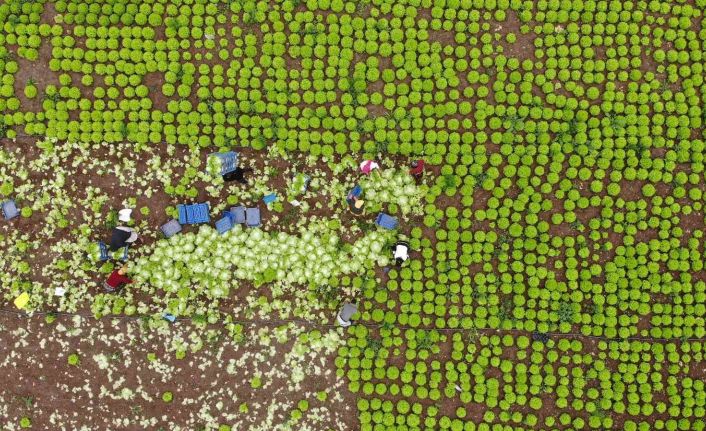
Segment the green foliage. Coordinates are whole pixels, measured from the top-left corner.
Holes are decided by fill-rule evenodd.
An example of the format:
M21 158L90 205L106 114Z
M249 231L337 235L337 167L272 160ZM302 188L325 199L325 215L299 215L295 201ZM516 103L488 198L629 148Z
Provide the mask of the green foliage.
M27 83L24 89L24 95L29 99L34 99L37 95L37 88L32 80L30 78Z
M80 362L80 358L78 353L73 353L69 355L67 359L68 364L72 366L78 366Z
M393 2L323 0L264 2L237 0L210 4L56 2L56 24L42 23L43 2L15 1L0 7L4 30L0 52L0 137L37 133L70 142L129 142L136 146L183 145L193 153L238 147L262 150L272 147L333 162L351 153L361 158L381 154L401 165L422 157L429 167L420 185L403 169L389 168L360 179L371 212L386 211L406 218L399 232L409 233L412 253L409 263L364 281L362 274L374 270L367 251L325 250L332 261L315 266L303 258L293 264L265 252L270 238L257 238L262 245L236 254L250 256L230 263L223 237L189 234L156 244L156 262L146 257L135 262L139 277L174 297L171 311L185 311L191 304L228 297L228 283L241 278L257 284L285 280L317 285L311 292L334 303L344 279L362 289L360 321L370 325L348 328L335 364L356 396L361 429L614 429L624 421L624 429L701 429L703 384L689 378L703 359L702 347L684 340L706 336L703 319L706 288L703 281L704 135L703 2L604 2L545 0L464 0ZM163 189L169 196L190 200L200 195L194 181L204 175L196 163ZM0 184L3 198L25 193L25 171ZM40 64L52 71L40 92L25 68ZM371 227L363 222L349 224L342 218L327 226L329 230L351 227L351 234ZM315 408L304 399L288 411L294 422ZM300 173L287 184L289 199L302 195L304 180ZM575 333L607 340L592 345L560 336ZM286 206L278 201L271 209L286 219ZM666 343L628 341L648 337L668 338ZM62 150L59 142L40 148L46 154ZM205 242L205 259L188 259ZM209 158L207 170L216 178L220 166ZM33 201L22 207L22 217L32 217ZM291 237L293 248L315 242ZM116 214L111 211L104 225L115 227ZM232 329L232 338L243 341L243 329ZM259 376L251 378L252 389L263 386ZM240 201L233 193L224 201L233 206ZM67 358L71 366L80 363L76 352ZM108 274L114 266L106 263L97 272ZM26 261L12 271L30 272ZM29 248L18 242L15 252L26 253Z

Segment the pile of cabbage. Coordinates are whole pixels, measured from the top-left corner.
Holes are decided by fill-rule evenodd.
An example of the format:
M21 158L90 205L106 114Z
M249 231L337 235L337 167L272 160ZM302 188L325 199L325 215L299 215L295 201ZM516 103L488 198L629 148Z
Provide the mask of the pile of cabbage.
M386 265L389 261L389 251L385 246L392 239L390 231L379 229L370 232L352 244L342 242L333 230L319 226L309 227L298 236L285 233L271 233L255 228L248 229L237 225L222 236L209 226L203 226L195 233L185 233L158 242L151 256L139 258L129 272L138 281L166 292L170 298L173 294L182 299L180 308L185 305L185 300L203 294L214 299L226 297L236 280L248 280L258 284L276 280L312 286L319 286L342 274L362 272L376 265Z
M288 197L290 201L300 195L306 192L309 182L311 178L307 175L302 173L298 173L294 175L288 188Z
M385 203L394 204L398 206L403 215L410 214L421 214L423 209L421 203L425 193L425 187L417 186L412 176L407 171L396 169L380 169L372 171L369 175L363 177L359 182L363 190L363 196L366 201L372 203Z
M222 168L222 159L214 155L209 155L206 162L206 172L210 175L215 178L221 176Z
M94 241L89 243L85 245L85 249L88 259L93 262L96 263L101 261L101 252L99 243ZM118 260L122 258L124 254L124 249L120 248L119 250L113 251L108 251L110 259Z

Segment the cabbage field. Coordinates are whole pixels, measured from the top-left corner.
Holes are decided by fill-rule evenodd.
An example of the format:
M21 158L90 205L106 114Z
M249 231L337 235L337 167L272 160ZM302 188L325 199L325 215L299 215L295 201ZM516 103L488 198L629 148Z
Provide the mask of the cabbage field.
M0 5L0 201L7 216L13 202L20 214L0 222L0 430L435 431L706 430L706 295L705 244L706 0L1 0ZM101 261L98 241L107 241L122 208L133 208L131 226L141 237L128 251L127 272L134 281L117 294L103 291L104 280L122 261ZM177 204L206 202L211 220L165 239L158 228L178 214ZM232 206L259 207L263 225L217 232L213 223ZM214 152L236 151L249 183L223 182ZM349 212L345 196L357 184L363 188L364 215ZM344 302L359 306L351 327L339 327L335 317ZM410 242L410 259L396 267L391 248L398 239ZM381 211L397 218L399 229L386 230L373 223ZM423 159L426 167L421 179L409 175L410 162ZM374 158L381 168L365 176L358 165Z

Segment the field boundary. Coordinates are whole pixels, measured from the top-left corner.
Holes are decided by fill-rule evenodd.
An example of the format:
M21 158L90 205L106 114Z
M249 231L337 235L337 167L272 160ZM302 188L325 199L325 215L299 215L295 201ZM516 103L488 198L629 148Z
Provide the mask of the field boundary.
M590 339L609 342L640 341L656 343L685 342L706 342L706 337L696 338L682 338L674 337L670 338L640 337L614 338L576 333L547 332L541 334L550 337L556 337L562 339ZM58 317L79 317L98 320L105 319L140 320L152 318L152 315L107 315L98 319L90 313L80 313L37 311L30 313L9 309L0 308L0 314L10 315L26 319L51 315ZM441 333L466 332L475 333L483 335L525 335L531 337L535 332L516 329L479 328L475 329L423 327L414 327L406 325L395 325L394 328L405 330L411 329L415 330L436 331ZM337 329L341 325L319 323L303 319L246 319L244 320L233 320L228 323L256 326L275 326L294 323L316 329ZM354 324L371 328L380 328L384 325L366 322L354 322ZM176 317L175 322L188 322L194 319L187 317Z

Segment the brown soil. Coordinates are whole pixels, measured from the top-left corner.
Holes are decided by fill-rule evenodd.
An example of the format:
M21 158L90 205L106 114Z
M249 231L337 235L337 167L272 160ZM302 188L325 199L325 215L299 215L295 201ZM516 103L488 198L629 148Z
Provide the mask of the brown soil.
M61 317L52 325L45 324L42 318L27 319L2 313L0 317L0 344L11 347L15 359L0 363L0 371L5 378L0 379L0 398L6 402L7 415L3 419L3 425L11 422L18 423L20 418L26 416L32 419L32 429L59 429L51 417L55 414L61 417L62 430L77 429L84 427L121 430L144 430L138 421L156 419L147 429L197 429L206 424L195 415L202 406L207 406L219 424L231 424L224 415L238 411L240 403L247 402L251 410L247 416L250 423L264 423L267 411L253 407L259 404L266 406L274 399L293 401L308 399L312 408L323 404L310 395L316 392L329 390L336 386L335 373L305 379L300 390L291 393L285 381L267 382L270 389L251 389L249 382L256 370L252 367L238 368L234 374L225 373L227 361L240 359L245 355L269 350L252 344L241 347L231 343L210 345L195 354L187 353L186 358L180 360L166 350L167 342L163 336L143 331L136 320L114 320L86 321L79 327L83 335L71 336L56 329L58 324L73 328L72 320ZM355 405L354 397L346 391L342 391L343 400L335 401L331 392L326 405L333 414L328 422L316 424L324 429L348 430L355 426L355 415L347 409ZM147 353L154 353L160 362L171 368L168 379L148 366ZM123 387L136 392L132 400L113 400L97 396L103 389L117 396ZM289 343L276 346L276 353L272 358L275 366L293 344ZM104 353L109 359L109 370L101 370L93 356ZM73 352L79 352L81 363L77 366L68 365L67 357ZM189 325L180 323L173 326L173 332L188 335ZM175 396L171 403L166 403L160 398L168 390ZM137 333L139 340L123 340L126 332ZM332 357L326 357L327 369L335 369ZM129 418L129 425L115 425L122 418ZM145 392L152 400L144 399L137 391ZM212 364L199 371L198 364ZM111 389L122 380L118 390ZM224 403L220 409L216 403Z
M16 74L15 86L15 94L18 98L24 110L31 112L42 112L42 103L47 85L53 85L59 88L59 78L57 73L52 71L49 67L49 60L51 57L52 46L48 39L44 39L38 49L39 57L38 61L30 61L23 57L17 56L16 57L19 68ZM25 95L24 88L30 81L34 82L37 89L37 96L32 99L28 99Z
M143 82L149 89L149 96L153 103L153 109L164 112L167 112L167 103L169 102L169 98L162 93L162 86L165 82L164 75L158 71L144 75Z
M504 48L502 53L507 57L514 57L521 61L528 59L535 60L534 55L534 40L536 37L534 33L522 34L520 30L522 24L516 12L510 9L506 14L506 21L498 24L497 31L503 35L503 41L501 42ZM508 33L513 33L516 37L515 43L508 43L504 38Z
M68 383L81 379L87 379L87 374L64 365L66 360L62 359L52 363L48 374L32 370L25 374L32 379L32 386L22 386L16 394L29 393L36 397L38 404L54 406L58 402L60 408L71 410L76 405L86 403L106 415L106 419L117 411L126 411L131 407L126 404L116 403L117 409L108 409L103 406L94 406L95 401L79 397L74 399L71 394L67 395L63 389L55 389L49 384L33 386L38 383L45 383L48 376L60 376L56 382L65 382L59 378L66 377ZM510 44L501 41L503 52L506 56L515 57L521 60L533 59L534 47L533 34L522 35L519 31L520 23L516 13L509 11L507 21L493 26L493 30L504 35L508 32L516 33L517 42ZM216 371L209 368L206 373L194 379L191 374L192 370L180 367L177 381L188 382L195 391L189 393L190 387L183 386L177 393L195 396L204 393L208 393L212 388L206 383L215 380ZM186 412L190 410L189 406L176 402L166 406L158 400L154 403L146 403L139 405L148 414L158 416L165 414L169 419L162 426L166 426L173 421L178 422L186 420ZM162 95L160 88L163 81L161 74L149 74L144 81L150 88L150 93L156 109L165 110L167 99ZM621 196L624 200L631 201L642 199L641 188L646 182L634 181L624 183ZM152 208L161 208L175 204L176 200L160 192L158 196L148 199L140 197L138 201L138 207L149 203ZM704 222L703 213L696 213L690 216L683 216L681 225L687 234L694 230L703 228ZM538 413L541 422L544 417L556 416L557 412L551 409L555 395L545 394L542 398L546 403ZM430 41L445 44L453 44L453 32L430 31ZM578 232L566 223L559 226L552 226L550 234L560 236L576 236ZM486 208L490 194L478 188L474 194L474 209ZM145 355L152 345L148 344L144 346L129 346L124 356L137 357ZM597 209L591 208L585 211L576 211L580 221L585 224L591 219L598 216ZM468 417L479 421L485 409L481 404L472 403ZM157 226L165 221L163 213L154 210L149 218L150 226ZM18 226L31 232L33 224L42 220L33 216L30 220L16 220ZM442 194L436 202L439 208L459 204L453 198L449 198ZM657 66L649 55L644 55L641 69L654 71ZM108 190L115 190L113 178L99 178L97 185ZM657 236L655 231L642 231L636 237L636 241L646 241ZM442 411L446 413L453 412L458 405L453 401L442 403ZM110 206L114 207L124 198L117 189L115 194L111 193ZM424 236L432 240L432 248L436 245L435 232L433 228L424 228ZM638 330L648 329L650 316L643 316L637 326ZM298 59L292 59L287 55L287 67L300 69L301 65ZM22 351L21 358L31 357L38 349L30 343L31 348ZM138 373L131 374L131 370L123 369L128 381L132 383L137 382ZM382 107L369 106L368 109L371 115L383 115ZM595 345L587 342L584 351L595 355L598 351ZM355 414L347 415L349 429L355 429ZM20 100L24 106L38 108L37 99L33 101ZM284 178L276 178L272 186L281 190L284 183ZM9 375L25 368L21 364L7 370L5 375ZM420 11L418 18L431 19L430 11L426 9ZM252 32L261 40L261 31L255 26L247 29L246 32ZM155 393L172 388L172 386L155 384ZM616 425L620 425L627 419L626 415L615 415ZM37 331L37 339L46 338L50 333L43 333L44 329L32 329ZM616 245L622 242L618 234L611 234L610 240ZM74 183L78 189L86 185L85 179L77 178ZM605 53L603 47L596 47L596 55L600 58L605 58ZM600 264L613 256L614 252L601 254ZM28 70L35 65L20 63L20 77L23 70ZM561 209L562 201L553 198L554 210ZM353 395L345 391L348 405L354 405ZM653 157L664 157L664 152L658 149L653 149ZM444 346L441 353L434 357L443 358L448 354L448 348ZM286 163L276 160L271 163L282 170ZM266 397L264 393L254 394L249 392L243 397ZM260 168L263 162L261 158L253 157L253 163ZM380 84L373 84L367 89L371 91L380 91ZM47 55L48 43L43 43L41 56ZM105 328L108 332L113 331L117 334L121 327L117 325L112 328ZM212 358L205 352L204 356L198 355L197 360L207 360ZM557 94L570 95L564 88L555 90ZM36 424L46 427L52 426L41 419ZM48 363L52 357L61 354L58 350L48 355ZM16 416L22 415L21 406L15 406ZM271 214L262 206L264 220ZM483 224L477 229L492 229L495 227ZM237 379L227 380L222 385L235 384ZM46 402L40 398L46 394L52 394ZM47 80L56 79L51 73L46 73ZM515 187L508 195L515 196L518 191ZM149 382L156 382L155 377L144 377ZM191 95L190 102L196 103L195 93ZM159 346L154 346L153 351L163 352ZM586 188L582 187L582 195L587 195ZM497 377L497 371L493 371L488 374ZM25 379L23 384L28 385L31 379ZM618 83L619 88L624 88L625 83ZM239 289L251 289L247 284ZM389 362L393 363L400 358L392 358ZM44 86L49 82L40 85L40 94ZM153 241L153 237L147 237L145 241ZM205 199L204 191L198 198ZM17 94L22 94L22 88L18 88ZM64 397L69 401L64 400L65 404L59 404ZM18 327L8 323L10 329ZM96 422L100 425L110 426L106 423ZM235 298L242 290L235 291ZM250 156L249 150L241 150ZM191 48L192 55L198 50ZM354 62L362 60L357 56ZM654 419L665 417L656 415ZM522 407L521 412L529 411ZM400 397L388 397L395 400ZM498 150L488 145L489 149ZM657 397L664 397L660 392ZM17 85L25 85L19 81ZM88 341L82 339L81 344ZM545 213L544 217L552 216ZM6 337L10 332L4 332ZM7 340L8 346L12 340ZM698 370L693 375L698 376ZM432 403L422 403L427 406ZM87 349L95 348L90 345ZM541 93L537 88L537 95ZM576 187L581 189L582 184ZM666 191L660 188L661 193ZM291 208L287 206L285 211ZM489 97L493 96L492 91Z

